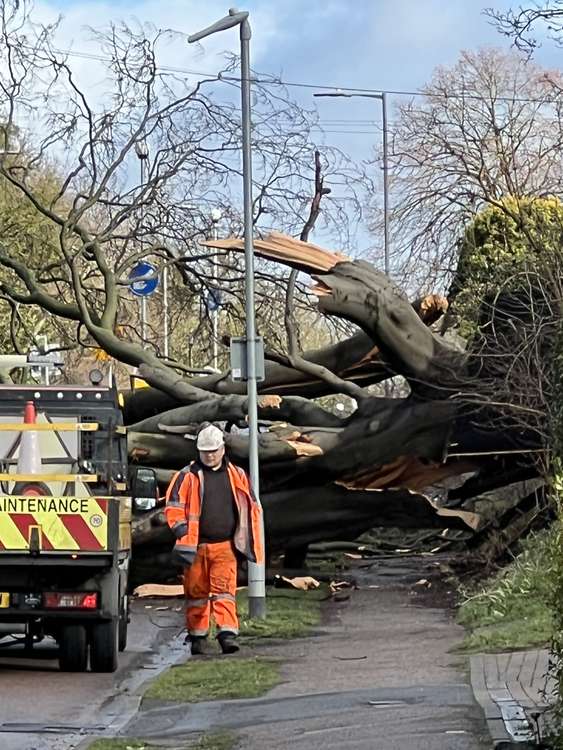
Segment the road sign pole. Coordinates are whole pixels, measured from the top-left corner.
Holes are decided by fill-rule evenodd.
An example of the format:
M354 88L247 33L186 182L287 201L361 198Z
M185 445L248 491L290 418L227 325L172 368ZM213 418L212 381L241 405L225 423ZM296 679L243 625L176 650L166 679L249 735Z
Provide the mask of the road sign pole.
M212 365L215 370L218 370L218 346L219 324L219 320L220 304L216 304L211 313L212 327ZM216 258L213 259L213 269L212 282L215 296L217 295L218 281L218 264ZM217 222L213 219L212 238L215 241L218 237Z
M147 303L146 298L144 295L141 299L141 339L144 344L147 340L147 329L146 331L147 323Z
M162 277L163 285L163 353L165 358L169 358L169 329L168 320L169 316L168 299L168 270L166 266L163 269Z

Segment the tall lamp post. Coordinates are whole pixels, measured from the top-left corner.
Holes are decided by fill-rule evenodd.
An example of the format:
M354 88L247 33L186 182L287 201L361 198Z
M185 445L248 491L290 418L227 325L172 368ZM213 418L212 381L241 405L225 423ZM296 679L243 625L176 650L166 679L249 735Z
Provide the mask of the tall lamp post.
M245 11L241 12L231 8L229 14L205 29L188 37L188 43L194 43L210 35L239 25L240 34L241 74L242 144L244 215L245 284L246 298L246 348L250 478L255 498L259 502L258 426L257 409L257 378L254 276L253 222L252 209L251 120L250 79L250 49L251 29L248 19L249 13ZM250 618L264 618L266 614L265 583L265 565L249 563L248 576L249 612ZM264 550L264 530L262 526L261 533L261 545Z
M390 276L390 264L389 218L388 161L388 138L387 115L387 96L385 92L379 93L358 93L336 92L314 93L313 97L351 98L358 97L374 99L381 101L382 105L382 135L383 157L383 191L384 213L384 268L386 276Z

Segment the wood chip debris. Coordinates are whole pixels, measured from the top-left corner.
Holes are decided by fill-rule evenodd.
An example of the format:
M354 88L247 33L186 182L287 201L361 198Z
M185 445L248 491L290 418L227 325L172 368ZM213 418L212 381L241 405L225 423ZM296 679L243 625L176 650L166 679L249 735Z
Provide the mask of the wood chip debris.
M171 585L151 584L143 584L134 589L133 596L140 598L147 598L151 597L158 598L169 598L184 597L184 589L183 585L175 584Z
M329 585L330 593L334 594L338 593L346 589L356 589L357 587L352 582L348 581L331 581Z
M291 587L296 589L305 591L317 589L320 585L320 582L311 576L307 576L288 578L284 576L276 575L275 578L277 587L283 587L284 583L287 587Z
M427 579L423 578L418 580L418 581L413 584L416 586L424 586L428 588L430 588L432 585L430 581Z

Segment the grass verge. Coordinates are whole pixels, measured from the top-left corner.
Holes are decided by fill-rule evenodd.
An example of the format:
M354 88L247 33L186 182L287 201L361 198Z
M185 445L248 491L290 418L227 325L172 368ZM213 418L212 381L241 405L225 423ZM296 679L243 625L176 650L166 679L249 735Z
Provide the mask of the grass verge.
M235 737L230 733L222 732L204 735L196 739L184 741L175 747L175 750L231 750L235 741ZM126 738L109 738L105 739L96 740L93 744L89 745L88 750L166 750L160 746L145 741Z
M532 535L524 542L522 553L509 565L473 592L463 592L464 599L458 613L458 622L470 630L459 649L468 652L510 650L544 645L549 642L553 633L552 614L549 603L552 584L550 575L553 570L554 534L549 530Z
M279 682L279 662L256 658L220 658L207 660L199 659L189 660L186 664L172 667L155 680L144 694L145 699L180 702L195 702L241 698L252 698L260 696Z
M268 588L266 604L267 608L267 616L265 620L250 620L248 613L248 599L246 588L237 593L237 606L240 623L240 633L244 640L263 638L276 638L285 639L294 638L306 635L312 628L319 624L321 617L321 602L327 595L326 586L312 591L303 591L292 589L280 589Z

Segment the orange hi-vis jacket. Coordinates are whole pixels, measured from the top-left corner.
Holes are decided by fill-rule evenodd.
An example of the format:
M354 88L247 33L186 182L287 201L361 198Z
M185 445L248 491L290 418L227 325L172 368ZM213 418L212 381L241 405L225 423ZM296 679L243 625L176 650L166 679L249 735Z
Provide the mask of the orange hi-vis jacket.
M175 552L179 560L185 565L192 565L196 554L199 538L199 522L204 494L204 473L195 462L176 473L171 482L167 491L165 512L167 521L176 538ZM248 477L244 470L227 461L227 471L238 514L238 520L233 540L235 548L251 562L263 563L264 554L261 533L261 508L252 495Z

